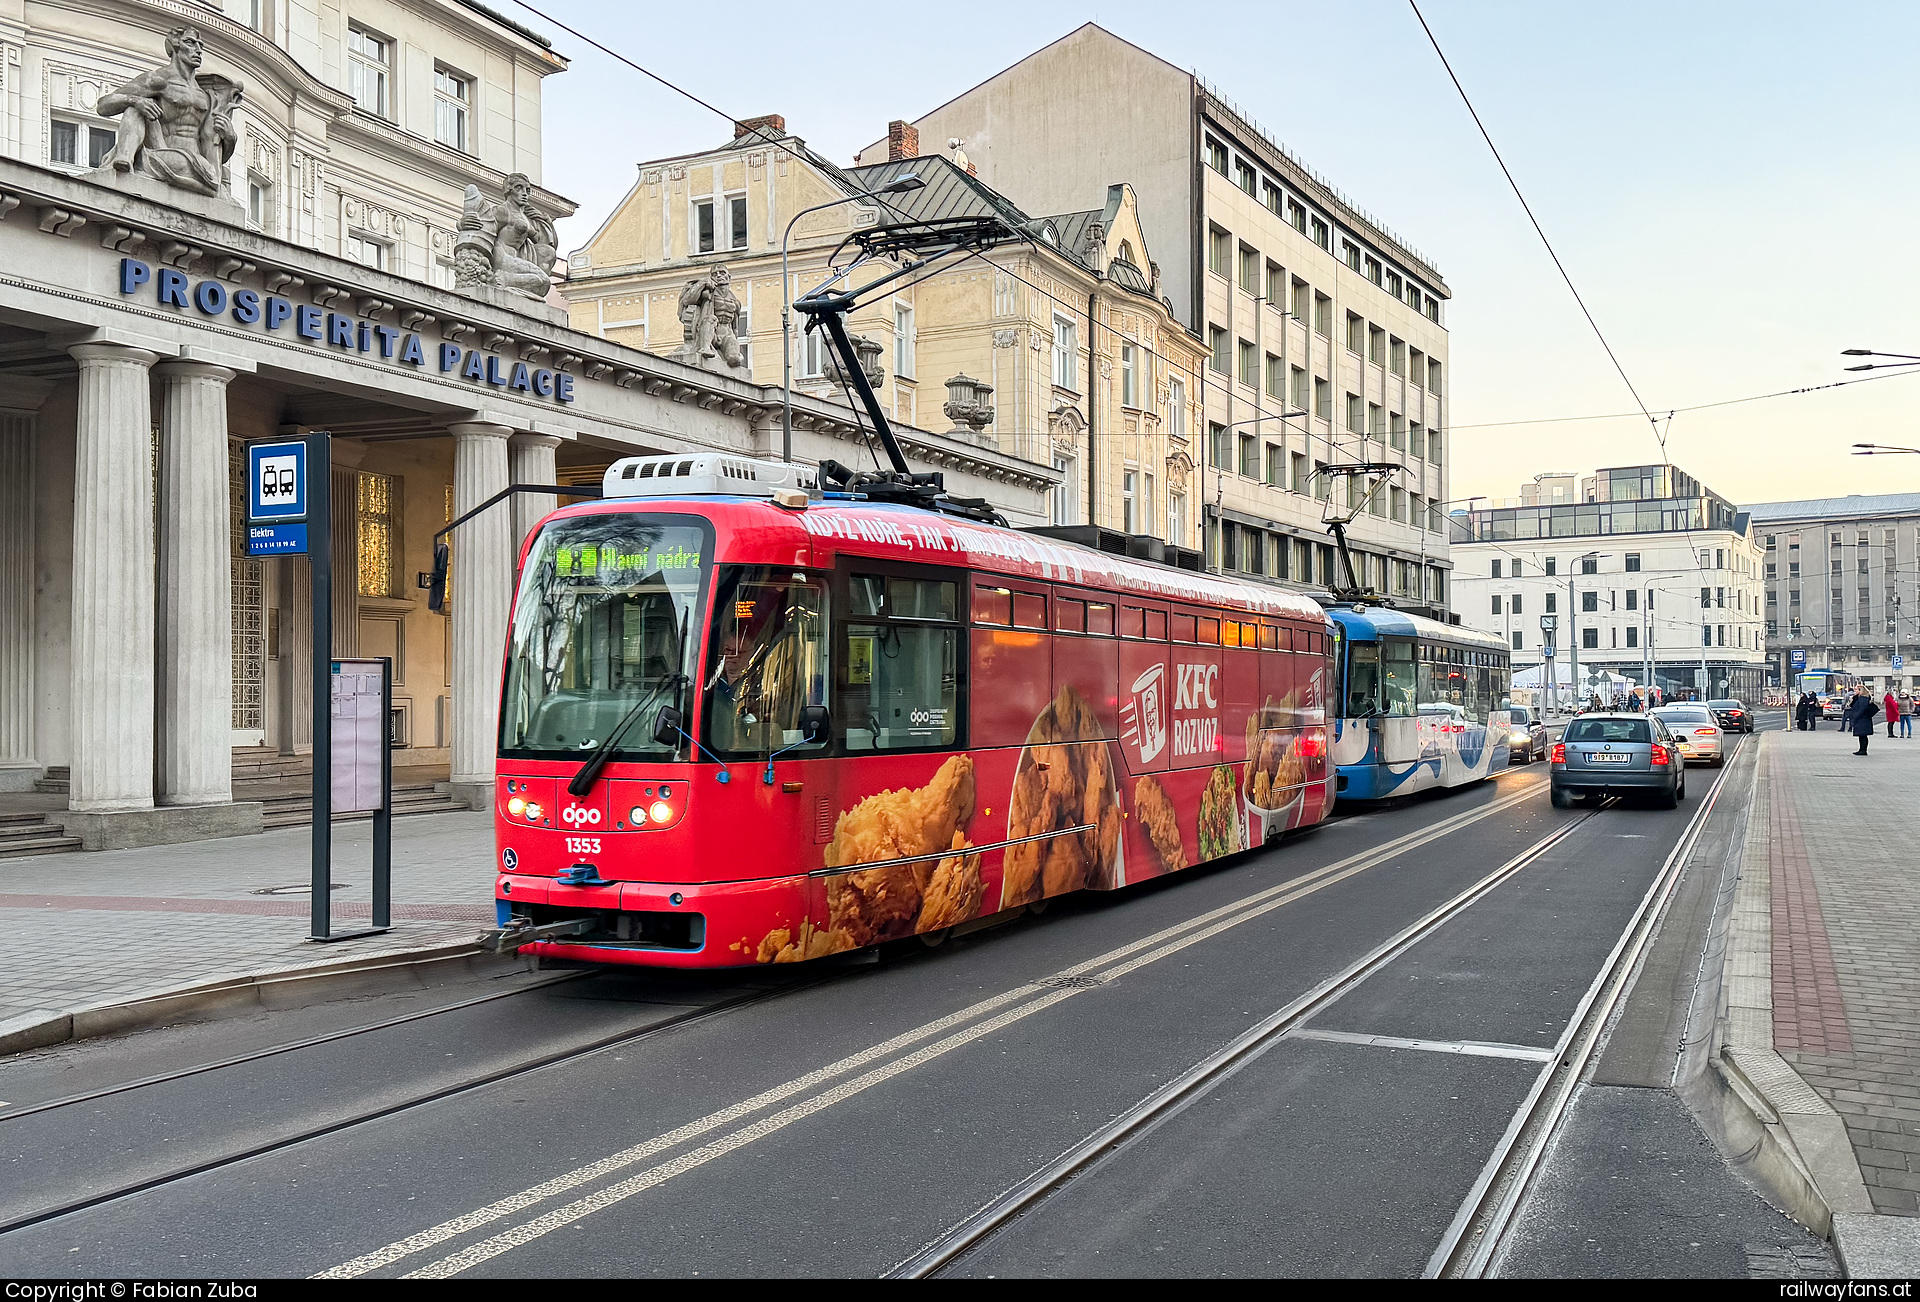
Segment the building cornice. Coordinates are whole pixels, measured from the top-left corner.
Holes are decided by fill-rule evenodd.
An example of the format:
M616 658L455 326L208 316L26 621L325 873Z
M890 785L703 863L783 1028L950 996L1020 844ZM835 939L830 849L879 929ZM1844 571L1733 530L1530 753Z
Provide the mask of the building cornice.
M96 242L110 252L168 264L191 275L330 305L362 317L508 354L597 383L607 383L761 423L778 417L782 391L706 371L578 331L540 316L519 312L127 194L92 181L0 157L0 221L12 228L37 227L44 238ZM899 426L902 445L930 465L950 467L1030 489L1052 487L1058 478L1051 468L942 434ZM796 427L845 440L865 440L863 428L851 409L796 392L793 399Z

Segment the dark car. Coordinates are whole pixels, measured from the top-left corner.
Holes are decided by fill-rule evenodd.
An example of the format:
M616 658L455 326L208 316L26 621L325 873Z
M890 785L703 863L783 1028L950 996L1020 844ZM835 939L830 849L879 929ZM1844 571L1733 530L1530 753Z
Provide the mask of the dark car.
M1549 734L1538 714L1525 707L1509 707L1509 740L1511 761L1530 763L1548 753Z
M1551 747L1551 801L1556 808L1570 808L1575 798L1633 794L1647 797L1659 808L1673 809L1685 795L1685 767L1677 742L1665 724L1656 716L1611 712L1596 712L1578 716L1568 723L1561 741Z
M1716 721L1725 732L1752 733L1754 729L1754 713L1737 699L1720 699L1707 701L1707 708L1714 714Z

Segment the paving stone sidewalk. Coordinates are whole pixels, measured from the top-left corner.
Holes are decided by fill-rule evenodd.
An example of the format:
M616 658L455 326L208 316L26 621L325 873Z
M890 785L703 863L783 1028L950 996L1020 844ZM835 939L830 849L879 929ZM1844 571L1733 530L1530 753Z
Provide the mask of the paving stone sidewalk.
M465 811L396 819L392 827L393 929L382 936L323 944L308 942L310 830L299 826L250 836L132 850L53 855L0 861L0 1020L33 1012L60 1012L199 981L386 954L467 940L492 923L493 830L490 812ZM334 880L347 885L332 894L335 931L371 917L371 823L336 823L333 840Z
M1864 758L1854 756L1856 739L1832 729L1763 734L1770 749L1770 857L1773 924L1773 1030L1776 1051L1842 1116L1875 1210L1883 1215L1920 1216L1920 739L1887 739L1883 725Z

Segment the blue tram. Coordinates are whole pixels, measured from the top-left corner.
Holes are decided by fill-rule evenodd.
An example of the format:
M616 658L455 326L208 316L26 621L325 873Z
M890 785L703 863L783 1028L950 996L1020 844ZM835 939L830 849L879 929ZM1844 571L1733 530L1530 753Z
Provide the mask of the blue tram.
M1327 612L1335 630L1334 659L1339 686L1333 748L1339 800L1363 801L1405 795L1432 788L1457 786L1486 779L1509 762L1510 655L1502 638L1382 607L1335 604Z

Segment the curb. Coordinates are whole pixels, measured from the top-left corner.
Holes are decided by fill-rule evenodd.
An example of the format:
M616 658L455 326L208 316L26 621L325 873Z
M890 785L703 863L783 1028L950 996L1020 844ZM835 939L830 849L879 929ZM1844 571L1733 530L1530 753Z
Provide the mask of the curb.
M1728 936L1717 1021L1709 1062L1717 1088L1708 1102L1729 1149L1791 1216L1832 1240L1849 1278L1907 1276L1920 1269L1920 1221L1876 1215L1842 1118L1775 1049L1773 1037L1772 900L1770 853L1772 748L1769 734L1762 735Z
M454 942L390 951L371 956L225 975L62 1012L39 1010L0 1021L0 1057L43 1047L120 1032L166 1025L208 1014L228 1014L255 1008L285 1009L360 992L387 992L395 986L395 975L416 983L425 977L423 969L442 964L458 964L472 971L515 962L514 956L495 957L473 942Z

